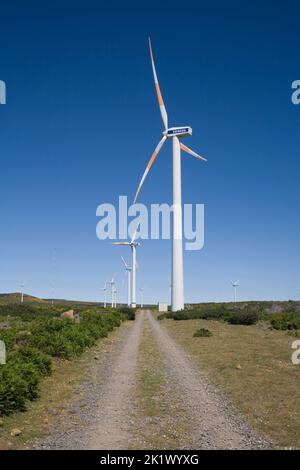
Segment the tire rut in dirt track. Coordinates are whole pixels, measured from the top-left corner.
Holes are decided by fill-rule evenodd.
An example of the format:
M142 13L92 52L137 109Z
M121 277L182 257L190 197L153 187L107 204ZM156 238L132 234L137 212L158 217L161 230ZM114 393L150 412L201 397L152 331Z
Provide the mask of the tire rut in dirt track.
M137 363L138 350L143 322L145 314L141 313L136 316L135 322L129 333L125 344L112 368L109 380L106 385L97 411L97 421L98 425L95 429L94 436L89 443L88 449L127 449L129 444L129 435L131 408L131 390L135 382Z
M185 405L190 421L194 449L269 449L273 446L266 439L255 432L248 426L240 415L216 387L209 381L207 377L196 369L184 351L169 335L159 322L153 318L152 314L148 310L147 317L165 362L165 370L172 380Z

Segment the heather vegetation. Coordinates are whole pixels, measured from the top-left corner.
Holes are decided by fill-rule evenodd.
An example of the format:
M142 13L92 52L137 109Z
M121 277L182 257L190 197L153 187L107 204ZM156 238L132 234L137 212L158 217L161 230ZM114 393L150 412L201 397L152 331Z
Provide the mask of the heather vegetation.
M119 326L125 319L134 319L135 312L128 309L116 310L93 307L88 308L81 306L76 310L77 315L76 320L71 318L61 318L61 313L67 308L58 306L51 307L38 304L25 305L8 304L0 306L0 340L4 341L7 353L7 359L6 364L0 366L0 416L9 414L17 410L25 410L27 401L37 399L40 380L45 376L51 374L53 360L63 359L68 360L80 355L88 348L94 345L98 339L107 336L108 332Z
M298 302L245 302L235 303L210 303L191 305L182 311L173 313L170 312L159 316L159 319L168 318L176 320L202 319L205 320L218 320L226 322L233 325L252 325L258 322L263 322L269 325L269 327L279 330L287 330L295 332L300 329L300 306Z

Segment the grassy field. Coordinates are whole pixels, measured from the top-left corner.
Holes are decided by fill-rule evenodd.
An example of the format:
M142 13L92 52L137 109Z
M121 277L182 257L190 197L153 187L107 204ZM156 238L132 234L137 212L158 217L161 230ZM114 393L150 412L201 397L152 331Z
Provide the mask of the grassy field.
M162 321L162 325L166 327L170 334L181 344L198 366L210 376L216 384L220 385L230 399L255 428L267 434L282 448L300 448L300 367L291 363L291 345L294 338L288 336L286 332L272 330L263 324L249 326L235 325L230 325L224 322L209 320L194 320L176 321L168 319ZM214 334L210 337L192 337L198 328L206 328Z

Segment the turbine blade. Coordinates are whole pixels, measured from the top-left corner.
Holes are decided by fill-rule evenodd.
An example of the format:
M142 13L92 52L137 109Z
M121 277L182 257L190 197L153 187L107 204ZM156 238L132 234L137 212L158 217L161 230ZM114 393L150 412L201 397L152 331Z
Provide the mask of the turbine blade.
M140 224L137 224L137 226L133 234L130 244L132 244L135 240L137 232L137 230Z
M182 150L191 155L195 157L204 161L207 161L207 159L199 155L190 149L186 146L184 144L180 143L180 146Z
M149 46L151 58L152 68L156 90L157 97L160 110L162 119L165 129L169 128L168 127L168 117L165 106L163 100L159 84L155 67L154 59L152 50L151 41L149 37Z
M153 153L148 163L145 171L143 175L137 191L134 199L134 203L135 203L137 198L145 179L153 164L158 154L161 149L167 138L165 135L160 141Z
M122 255L121 258L126 269L128 266L123 257Z
M128 242L113 242L112 245L130 245L130 243Z

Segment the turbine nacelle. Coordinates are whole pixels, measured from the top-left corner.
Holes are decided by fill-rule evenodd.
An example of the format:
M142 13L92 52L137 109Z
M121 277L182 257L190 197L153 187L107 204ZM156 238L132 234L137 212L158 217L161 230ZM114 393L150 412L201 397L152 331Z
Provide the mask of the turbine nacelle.
M192 136L192 128L189 126L185 127L175 127L169 128L164 131L163 132L163 136L168 137L166 138L171 138L175 136L180 137L185 137Z

